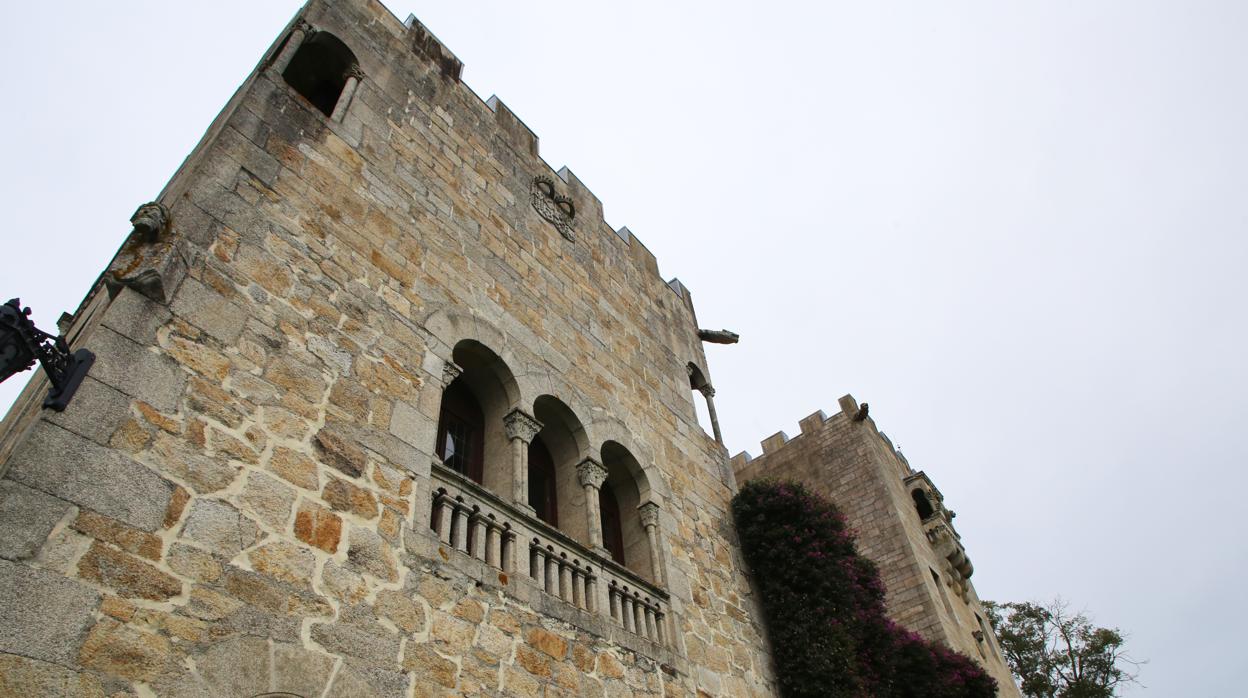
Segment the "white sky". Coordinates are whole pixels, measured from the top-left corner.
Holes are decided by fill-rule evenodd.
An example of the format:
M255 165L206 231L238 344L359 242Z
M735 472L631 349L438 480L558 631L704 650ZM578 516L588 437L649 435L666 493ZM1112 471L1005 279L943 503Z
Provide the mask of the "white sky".
M741 332L741 345L707 349L729 451L759 451L758 441L851 393L870 404L876 421L943 490L976 567L980 596L1004 601L1064 597L1130 634L1133 653L1151 660L1134 695L1239 696L1248 548L1238 534L1236 474L1248 459L1245 319L1248 183L1248 5L1234 2L772 2L764 9L742 3L389 2L397 16L415 12L465 63L464 79L484 98L496 92L539 136L548 163L569 166L604 202L609 223L628 226L694 294L702 326ZM0 111L4 222L0 296L21 296L45 330L79 301L124 238L135 206L154 197L298 5L294 2L118 2L10 3L7 40L0 46L6 107ZM0 405L11 402L22 380L0 385Z

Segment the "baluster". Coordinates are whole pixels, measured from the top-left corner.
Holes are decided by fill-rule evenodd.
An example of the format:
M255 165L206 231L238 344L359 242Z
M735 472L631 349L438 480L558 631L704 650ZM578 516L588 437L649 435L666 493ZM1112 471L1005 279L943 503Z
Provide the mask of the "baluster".
M644 617L643 607L639 592L634 591L634 598L633 608L634 618L634 632L644 636L645 632Z
M536 537L531 543L530 548L530 576L540 584L544 584L545 570L545 551L541 547Z
M456 498L455 507L454 534L454 546L456 549L466 553L468 552L468 509L461 496Z
M573 600L572 577L571 566L565 553L561 553L559 564L559 597L570 604Z
M646 637L652 641L656 639L654 610L653 609L648 598L647 597L644 610Z
M485 558L487 565L502 569L501 554L501 530L496 521L494 514L488 514L486 537L486 554Z
M625 629L630 632L636 632L635 618L633 604L633 598L629 595L627 585L622 589L622 603L623 625Z
M553 550L553 546L547 545L545 551L546 555L545 586L545 591L550 595L558 596L559 586L559 580L558 561Z
M592 613L598 613L597 590L596 578L592 572L592 568L586 564L585 571L584 589L585 601L585 609Z
M451 542L452 526L453 507L444 489L439 489L435 495L434 502L437 519L437 532L440 541L449 546Z
M476 559L484 561L486 556L486 523L485 516L478 507L474 506L469 516L470 527L471 531L470 540L470 555Z
M515 568L516 533L511 528L509 523L504 523L502 535L502 569L509 574L514 574Z
M666 645L665 617L665 614L661 612L661 607L656 605L655 621L657 642L661 645Z
M615 580L611 580L608 586L609 608L609 613L611 618L621 625L623 625L623 618L621 610L621 604L620 593L617 588Z
M572 577L573 605L580 609L585 609L585 599L584 586L585 578L581 569L579 560L573 560L573 566L571 572Z

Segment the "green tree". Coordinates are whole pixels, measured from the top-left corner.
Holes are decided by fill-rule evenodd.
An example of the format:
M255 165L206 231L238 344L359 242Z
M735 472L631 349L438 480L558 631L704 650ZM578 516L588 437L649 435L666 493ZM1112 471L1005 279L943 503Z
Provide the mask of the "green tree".
M1138 668L1143 662L1132 660L1123 650L1125 638L1119 629L1096 627L1084 613L1072 613L1065 602L1059 599L1049 604L984 602L986 609L1011 670L1020 683L1022 693L1031 698L1112 698L1122 684L1137 683Z

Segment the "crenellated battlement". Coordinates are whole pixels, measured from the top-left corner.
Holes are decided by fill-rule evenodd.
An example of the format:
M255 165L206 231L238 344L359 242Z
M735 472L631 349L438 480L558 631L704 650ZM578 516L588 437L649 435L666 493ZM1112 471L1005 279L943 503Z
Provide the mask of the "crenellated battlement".
M576 204L578 227L607 239L605 234L609 230L628 246L630 257L638 268L647 270L662 281L655 255L625 226L613 229L605 220L601 200L565 165L555 168L545 161L540 154L540 139L530 127L495 94L484 100L469 86L460 79L463 63L426 27L412 14L402 24L409 36L415 54L437 65L443 75L481 102L492 114L498 137L517 152L537 160L548 168L568 189L567 194ZM687 288L676 278L664 283L678 295L686 306L692 309L692 298Z

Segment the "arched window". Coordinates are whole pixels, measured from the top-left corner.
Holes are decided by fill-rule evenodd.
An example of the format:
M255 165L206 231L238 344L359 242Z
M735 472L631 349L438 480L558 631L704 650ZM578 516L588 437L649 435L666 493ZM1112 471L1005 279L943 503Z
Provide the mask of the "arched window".
M473 340L462 340L453 348L450 375L458 374L443 391L436 440L431 446L438 460L497 494L512 492L512 475L511 450L504 426L504 416L515 406L519 391L513 375L501 358L487 347Z
M625 555L625 548L623 534L623 529L618 501L609 482L605 482L599 490L599 503L602 526L602 532L603 544L617 563L627 566Z
M529 445L528 456L529 476L528 503L535 510L537 517L548 524L557 528L559 524L555 465L550 453L541 437L537 435Z
M536 398L533 405L533 415L542 426L531 445L540 445L542 452L537 458L545 458L544 462L534 462L535 448L529 448L529 502L542 520L555 526L575 540L585 543L589 541L584 491L578 480L577 467L588 449L588 440L580 420L567 404L552 395L541 395ZM546 468L545 473L539 473L540 468ZM543 506L549 512L543 515Z
M931 517L935 512L925 492L920 489L913 489L911 493L915 506L916 510L921 521Z
M437 456L447 467L460 473L479 483L483 482L484 436L484 418L479 404L461 376L453 381L443 393L438 430L436 449Z
M602 520L603 545L612 553L612 557L640 576L660 584L661 574L655 567L659 556L657 550L652 550L639 510L641 503L649 501L650 491L649 484L639 463L625 446L615 441L606 441L601 448L601 463L607 471L607 478L600 489L600 513ZM609 520L618 522L617 533L611 530ZM614 506L615 516L610 518L608 508ZM617 538L614 544L611 540L612 535ZM609 498L602 495L609 492Z
M352 74L358 69L355 55L342 41L328 32L317 31L301 43L282 74L285 81L317 108L327 116L332 116Z

